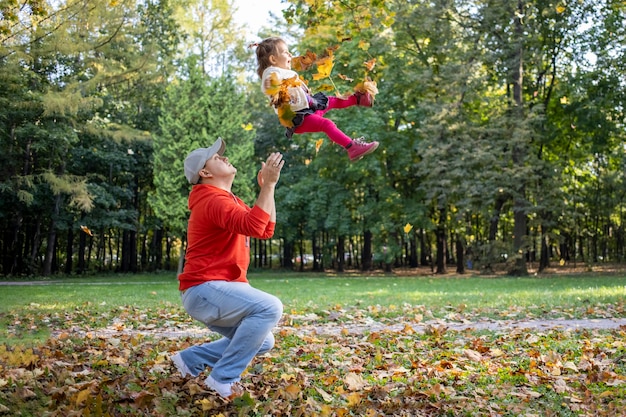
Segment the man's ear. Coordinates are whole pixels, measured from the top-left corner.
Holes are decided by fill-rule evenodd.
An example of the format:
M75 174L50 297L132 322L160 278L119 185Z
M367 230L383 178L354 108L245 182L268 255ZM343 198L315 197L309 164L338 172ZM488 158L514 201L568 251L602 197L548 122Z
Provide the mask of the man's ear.
M204 168L203 169L199 171L199 176L202 178L208 178L212 177L212 175L209 171Z

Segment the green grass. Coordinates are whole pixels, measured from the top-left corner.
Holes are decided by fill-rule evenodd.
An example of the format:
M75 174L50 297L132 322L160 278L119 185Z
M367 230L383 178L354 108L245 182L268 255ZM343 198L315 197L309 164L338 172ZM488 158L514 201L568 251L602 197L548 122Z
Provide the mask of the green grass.
M507 309L512 306L541 311L555 307L570 308L622 303L626 296L626 276L574 276L510 278L446 277L339 277L319 274L275 273L263 272L249 275L252 285L279 297L287 308L302 312L357 305L401 306L405 304L423 305L436 310L448 306L456 307L463 305L476 310ZM164 303L179 303L178 282L173 274L114 276L57 279L50 281L40 281L46 285L0 286L0 313L35 305L42 310L60 311L89 303L94 310L130 305L145 308L156 308Z

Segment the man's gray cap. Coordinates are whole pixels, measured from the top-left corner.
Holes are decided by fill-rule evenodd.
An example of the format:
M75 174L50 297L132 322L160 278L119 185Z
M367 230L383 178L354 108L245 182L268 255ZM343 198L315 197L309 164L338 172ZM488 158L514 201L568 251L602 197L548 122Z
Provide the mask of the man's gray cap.
M186 177L191 184L197 184L199 180L199 172L204 166L207 160L214 156L216 154L223 155L226 144L220 137L208 148L199 148L189 153L184 162L184 169Z

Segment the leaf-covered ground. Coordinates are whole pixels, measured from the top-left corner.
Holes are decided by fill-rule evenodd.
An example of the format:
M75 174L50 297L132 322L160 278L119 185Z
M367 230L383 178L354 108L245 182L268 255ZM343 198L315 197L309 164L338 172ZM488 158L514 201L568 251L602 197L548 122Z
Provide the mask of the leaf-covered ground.
M97 318L78 310L61 315L23 314L9 318L15 335L49 325L55 332L45 343L32 347L0 345L0 414L17 416L426 416L618 416L626 414L626 327L613 320L611 328L528 327L521 323L481 320L478 312L466 312L459 306L437 320L423 307L343 309L304 314L286 314L277 330L277 347L268 355L256 359L241 380L247 394L228 404L203 387L203 378L180 378L168 359L176 351L214 336L192 322L177 306L169 306L157 311L123 307ZM598 316L623 317L623 306L606 306ZM568 317L567 312L554 312L554 316ZM502 313L503 317L518 315L511 311ZM479 322L493 325L482 327L472 325Z

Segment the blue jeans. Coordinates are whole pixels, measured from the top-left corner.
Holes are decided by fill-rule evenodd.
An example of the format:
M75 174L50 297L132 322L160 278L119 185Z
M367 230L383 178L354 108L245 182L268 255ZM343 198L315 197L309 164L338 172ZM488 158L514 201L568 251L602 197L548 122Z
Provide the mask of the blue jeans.
M224 337L213 342L190 347L180 352L181 357L193 375L197 376L208 367L212 368L211 376L220 383L238 382L242 374L254 357L270 350L274 345L274 337L271 331L281 318L283 309L281 301L276 297L254 288L247 283L222 281L209 281L186 290L182 295L183 306L190 316L203 323L211 330L220 334Z

